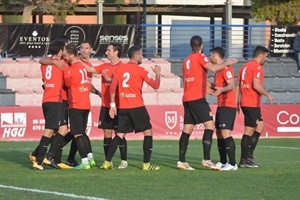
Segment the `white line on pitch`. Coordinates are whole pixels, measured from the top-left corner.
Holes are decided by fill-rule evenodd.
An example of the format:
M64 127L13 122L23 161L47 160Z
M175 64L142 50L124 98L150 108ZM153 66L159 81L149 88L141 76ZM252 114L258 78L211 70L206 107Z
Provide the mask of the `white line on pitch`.
M281 149L288 149L299 150L300 148L298 147L291 147L275 146L262 146L258 144L259 147ZM1 149L0 147L0 151L9 151L24 150L31 151L34 149L32 148L28 148L24 147L26 148L13 148ZM156 145L158 146L154 146L154 148L173 148L178 146L166 145ZM128 148L140 148L140 145L128 145L127 149ZM102 147L95 146L95 147L92 148L94 149L102 149ZM69 149L69 147L65 148L68 149Z
M296 147L289 147L275 146L260 146L258 143L258 147L270 148L277 149L287 149L300 150L300 148Z
M68 197L73 198L83 199L96 200L105 200L107 199L95 197L89 196L76 195L76 194L63 193L51 191L44 190L32 189L28 188L24 188L12 186L2 185L0 183L0 188L12 189L13 190L24 191L36 193L51 194L55 195Z

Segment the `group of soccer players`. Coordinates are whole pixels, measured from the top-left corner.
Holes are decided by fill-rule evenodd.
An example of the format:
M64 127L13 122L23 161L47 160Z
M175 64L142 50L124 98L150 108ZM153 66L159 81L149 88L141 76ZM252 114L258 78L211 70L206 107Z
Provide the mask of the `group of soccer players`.
M239 166L243 168L250 168L257 167L260 165L253 159L253 153L258 141L259 137L263 130L263 124L260 107L260 101L261 95L266 96L272 104L273 98L263 87L263 65L267 59L268 51L265 47L257 46L253 53L253 59L242 66L239 72L236 83L234 83L234 72L231 65L236 63L237 59L229 59L223 61L225 53L222 47L216 47L210 50L210 61L205 55L201 53L203 49L203 42L201 37L196 35L191 38L190 42L192 53L184 60L183 67L184 95L183 93L184 119L184 127L179 142L179 160L176 168L184 170L196 170L187 163L185 158L190 136L196 124L203 123L205 128L202 140L203 148L203 155L202 166L215 170L229 171L239 169L235 157L235 143L231 135L231 131L233 130L236 112L242 109L244 116L244 124L245 128L241 143L241 157ZM216 164L211 160L210 153L214 129L216 129L220 161ZM207 93L218 97L218 102L215 123L213 122L213 118L210 107L206 100ZM215 72L214 83L208 82L207 75L208 71Z
M50 43L49 50L51 57L40 59L44 91L42 107L45 120L45 130L43 135L37 148L27 157L32 163L33 168L40 170L44 169L43 164L59 169L61 168L88 169L96 165L93 155L90 141L86 133L87 122L90 109L90 102L89 95L90 91L102 97L102 104L99 119L99 128L103 128L104 134L103 144L105 155L105 161L100 168L107 169L113 169L112 158L118 146L119 146L121 154L121 163L118 168L122 169L127 168L127 143L125 138L125 134L131 132L144 132L144 161L142 166L143 170L157 170L160 168L150 163L153 142L152 133L152 128L149 115L143 103L141 90L144 81L157 90L160 85L160 74L161 68L158 66L153 67L153 71L156 75L156 79L151 78L148 71L139 66L143 58L141 47L133 46L129 49L128 54L130 61L126 65L119 60L122 50L121 44L109 43L105 54L110 62L94 67L89 63L89 59L92 49L90 41L83 41L80 47L80 56L77 55L78 51L76 45L71 44L67 41L58 39ZM102 94L91 85L92 73L101 74L102 78L101 88ZM61 160L62 148L72 140L68 161L64 164ZM75 163L75 156L77 149L81 158L81 164ZM116 137L112 140L112 132L117 131ZM70 126L70 133L67 126L69 120ZM114 117L117 115L116 106L118 107L118 117ZM51 147L46 154L49 145ZM112 83L113 87L109 87Z
M45 130L38 146L28 157L34 169L43 170L43 164L59 169L61 168L88 169L96 165L89 138L86 133L87 122L90 109L90 91L102 97L102 103L99 118L99 128L103 129L104 134L103 145L105 156L105 160L99 168L108 169L113 169L112 159L119 145L121 160L118 169L124 169L128 167L127 158L127 142L125 138L127 133L136 132L144 132L143 150L144 154L142 170L156 170L160 168L150 163L153 139L150 118L142 98L142 86L145 82L155 89L159 89L161 67L155 65L152 69L155 74L155 78L151 77L148 71L139 66L143 58L142 49L138 46L132 46L128 51L129 63L123 63L119 60L122 50L121 45L114 43L109 44L105 53L110 63L105 63L94 68L89 61L92 50L92 44L88 41L83 41L80 47L80 57L76 44L70 44L66 38L60 39L59 38L50 43L49 49L50 57L40 59L44 91L42 107L45 120ZM254 51L253 59L241 67L236 83L234 83L234 72L231 65L237 63L236 59L231 58L224 61L225 51L220 47L216 47L210 50L210 60L202 53L203 47L202 37L196 35L191 38L190 42L192 53L184 60L183 68L184 93L182 98L184 110L184 125L179 142L179 158L176 168L184 170L196 170L187 163L185 158L190 136L196 124L203 123L205 128L202 140L203 148L203 154L202 166L215 170L237 170L238 166L235 157L235 143L231 135L234 125L236 113L241 108L245 117L244 121L245 129L241 144L241 154L240 167L258 167L258 163L253 159L253 153L263 128L263 123L260 108L260 97L264 94L273 104L273 98L263 87L263 65L267 59L268 49L259 45ZM213 133L216 128L220 160L216 165L211 159L210 155ZM206 97L207 93L218 97L218 104L215 123ZM92 74L98 74L102 76L101 93L91 84ZM65 163L61 161L63 147L72 140L68 161ZM208 82L207 71L215 72L215 78L213 83ZM81 158L80 164L75 161L75 156L77 149ZM70 124L70 132L68 132L68 120Z
M91 43L84 40L80 47L81 56L78 58L78 50L76 45L70 43L64 39L59 38L50 43L49 50L50 56L41 60L41 71L44 91L42 107L45 120L45 128L44 133L36 150L31 153L28 158L33 164L33 168L43 170L43 164L49 165L55 168L73 168L69 165L74 165L75 156L77 149L82 159L82 163L76 167L81 168L88 163L90 167L96 165L93 155L89 138L85 133L90 107L90 102L89 95L91 90L98 95L99 93L95 88L91 89L91 75L87 73L82 63L88 63L89 54L86 54L86 47L90 47ZM72 140L72 146L68 161L66 164L61 161L62 148L62 147ZM68 120L70 124L70 132L68 132ZM51 144L50 149L46 155L49 144ZM58 67L60 63L62 68Z

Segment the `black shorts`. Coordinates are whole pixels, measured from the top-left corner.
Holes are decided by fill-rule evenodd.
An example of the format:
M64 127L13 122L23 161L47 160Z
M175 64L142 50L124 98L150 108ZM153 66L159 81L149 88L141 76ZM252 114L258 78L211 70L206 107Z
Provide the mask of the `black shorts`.
M261 113L260 107L241 107L242 110L244 115L244 125L246 126L253 127L257 127L257 125L259 121L263 121Z
M60 126L68 125L68 114L69 116L68 111L68 105L69 107L68 102L67 100L63 100L62 105L62 113L61 122Z
M100 112L98 126L98 128L105 129L112 129L116 130L118 125L118 116L117 116L113 119L109 116L109 112L110 108L106 107L103 107L102 105Z
M233 130L234 126L235 119L236 115L236 108L228 107L218 107L216 112L215 125L216 129L220 129L218 130L224 129Z
M210 108L208 102L207 104L206 98L201 98L203 99L198 99L193 101L183 102L184 110L184 124L198 124L212 120L213 120L213 116Z
M78 109L74 108L69 108L69 118L70 124L71 134L75 135L78 134L85 134L87 126L89 111L89 110Z
M117 132L120 133L129 133L134 131L135 132L142 132L144 131L152 128L152 126L150 122L150 117L147 111L145 106L142 107L126 109L118 109L118 125Z
M46 102L42 104L43 113L45 120L45 129L59 130L58 129L59 127L61 122L62 108L62 103L58 102Z

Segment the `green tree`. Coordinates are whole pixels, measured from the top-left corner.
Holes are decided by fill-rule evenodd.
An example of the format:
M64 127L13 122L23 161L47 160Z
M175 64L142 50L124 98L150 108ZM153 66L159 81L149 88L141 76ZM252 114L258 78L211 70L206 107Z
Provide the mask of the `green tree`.
M126 24L126 16L124 15L106 15L104 16L103 17L103 23L106 24ZM105 0L105 3L124 3L124 0Z
M20 15L2 15L2 22L5 23L21 23L22 21L22 16Z
M296 24L299 20L300 22L300 0L251 0L252 7L251 10L251 14L254 18L257 21L261 21L270 20L273 25L294 24Z
M1 3L8 9L10 9L14 7L20 7L23 9L22 18L22 23L30 23L30 21L33 11L36 11L40 13L45 13L50 14L54 16L54 21L57 23L65 23L65 19L68 14L73 14L75 8L78 4L80 0L75 0L77 1L73 2L70 0L1 0Z

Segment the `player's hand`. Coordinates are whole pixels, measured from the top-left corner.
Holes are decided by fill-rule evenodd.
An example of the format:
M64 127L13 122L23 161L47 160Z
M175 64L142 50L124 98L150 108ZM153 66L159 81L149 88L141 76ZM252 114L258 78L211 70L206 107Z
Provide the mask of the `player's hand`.
M212 95L214 94L214 89L213 91L210 87L208 88L207 89L207 94Z
M112 119L114 119L115 116L117 116L117 111L116 107L111 107L109 111L109 114Z
M240 107L241 106L237 105L237 113L240 114Z
M273 95L268 94L268 96L267 97L271 104L274 104L274 100L272 96Z
M108 76L106 71L104 70L103 69L101 75L103 76L106 81L111 82L112 80L113 79L109 76Z
M64 70L67 66L64 64L65 63L60 60L53 60L53 64L57 66L59 69Z
M157 65L153 66L155 67L151 67L153 71L156 75L159 75L161 72L161 67Z
M237 63L239 61L237 59L233 58L229 58L225 61L227 65L232 65Z
M223 92L223 88L221 87L217 87L215 86L214 88L215 90L213 94L214 96L218 96L219 95Z

